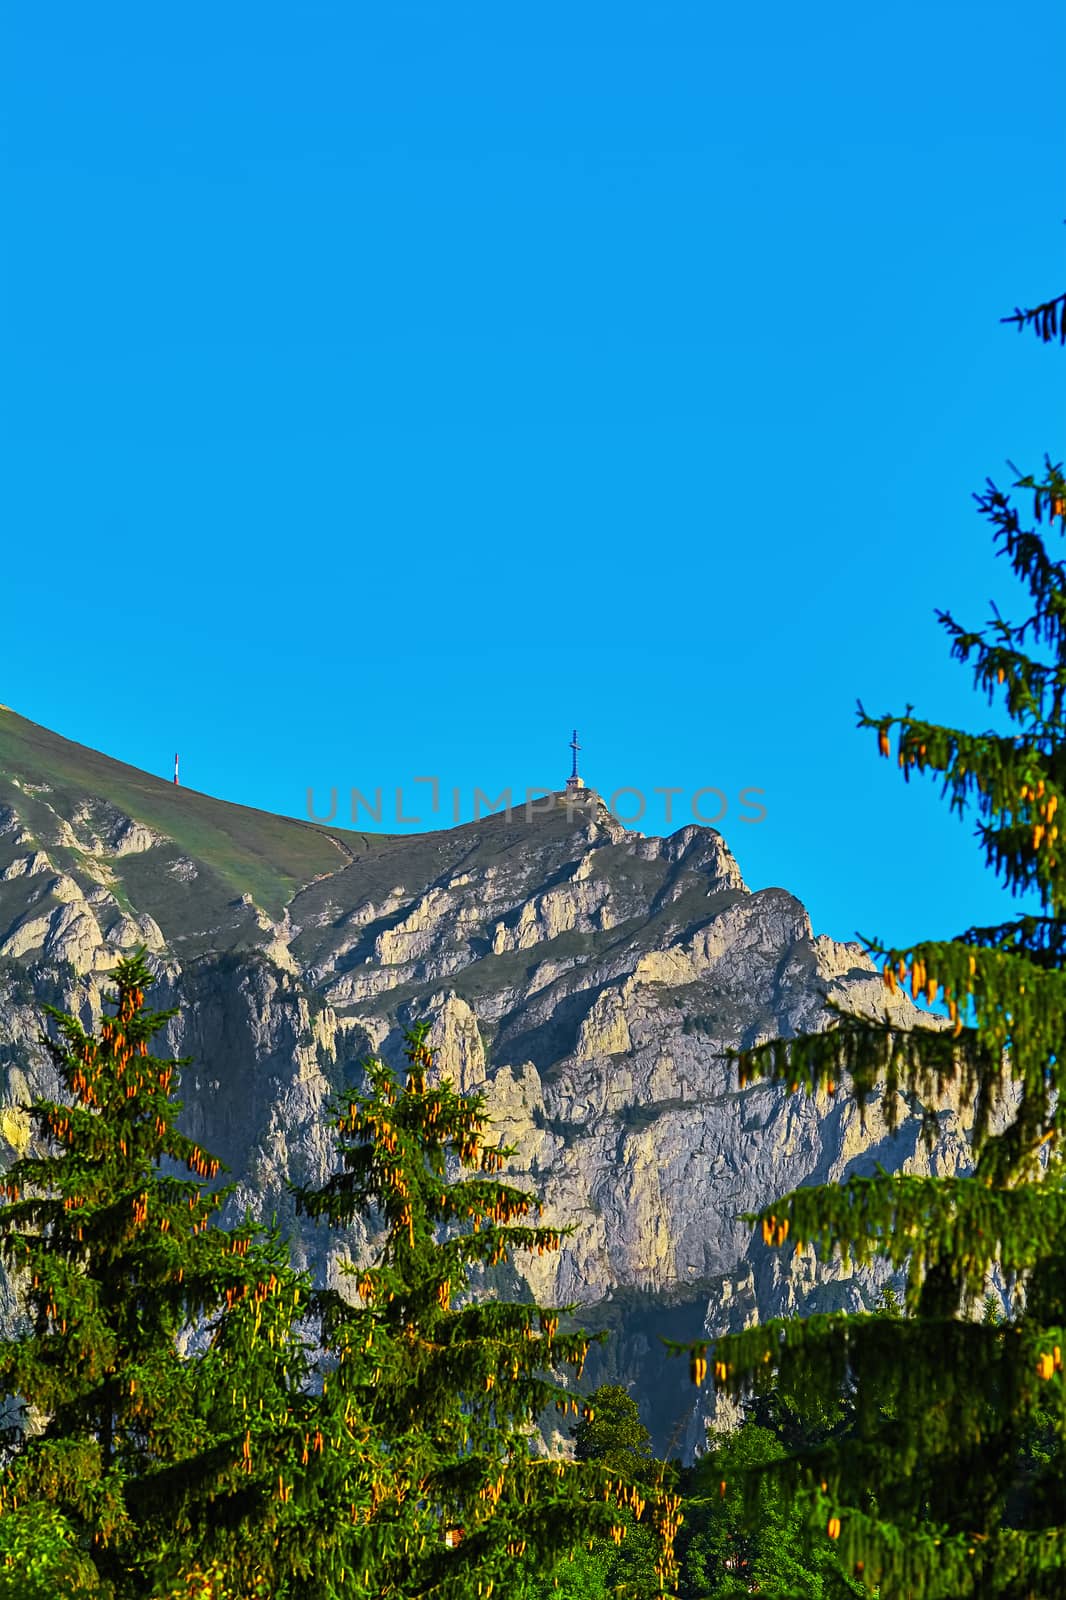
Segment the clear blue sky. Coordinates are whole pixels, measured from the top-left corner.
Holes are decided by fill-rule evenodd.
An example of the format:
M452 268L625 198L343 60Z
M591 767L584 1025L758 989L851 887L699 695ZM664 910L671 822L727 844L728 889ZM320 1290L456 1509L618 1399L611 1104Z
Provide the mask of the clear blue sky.
M1066 43L1061 0L992 4L600 4L257 4L16 4L5 20L1 94L5 118L3 703L73 738L167 776L176 747L190 787L300 816L308 789L386 788L385 826L395 829L394 788L433 773L470 818L474 790L563 784L576 723L587 777L605 795L629 785L649 794L641 830L664 833L690 819L687 796L715 785L730 801L720 825L754 888L780 883L804 898L819 932L942 937L1003 908L969 835L924 784L906 786L855 727L855 702L987 727L997 718L948 658L935 607L977 624L1009 589L970 497L985 481L1063 454L1063 358L997 319L1065 287L1066 137L1052 70ZM765 821L740 822L743 787L764 789ZM669 826L655 786L681 786Z

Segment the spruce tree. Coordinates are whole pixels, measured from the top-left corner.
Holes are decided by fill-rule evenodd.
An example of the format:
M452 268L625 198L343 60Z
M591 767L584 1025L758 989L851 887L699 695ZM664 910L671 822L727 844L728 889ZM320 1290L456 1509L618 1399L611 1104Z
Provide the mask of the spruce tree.
M57 1032L41 1036L67 1098L32 1102L35 1145L0 1180L0 1246L20 1294L26 1327L0 1343L0 1394L17 1399L22 1418L4 1431L0 1515L37 1518L75 1565L87 1556L105 1594L145 1596L217 1550L249 1594L278 1517L277 1454L296 1442L278 1431L289 1398L306 1384L307 1353L292 1333L302 1282L291 1270L279 1239L248 1222L228 1231L217 1224L231 1188L208 1188L221 1164L175 1126L181 1103L173 1096L183 1061L152 1056L149 1041L176 1012L147 1011L144 998L155 977L141 951L114 969L113 1012L90 1034L75 1017L46 1006ZM186 1346L199 1330L207 1346L191 1354ZM256 1454L256 1439L269 1434L270 1450ZM91 1592L83 1562L77 1592Z
M506 1263L514 1250L554 1252L568 1232L533 1221L541 1206L533 1194L504 1183L498 1176L513 1150L486 1143L483 1095L457 1095L450 1079L432 1083L433 1055L422 1023L406 1033L408 1069L403 1085L389 1066L374 1057L365 1062L369 1093L352 1095L336 1109L340 1167L321 1189L293 1188L299 1211L339 1228L375 1208L385 1234L377 1264L355 1273L356 1301L328 1288L313 1296L319 1341L330 1362L319 1401L317 1470L326 1479L321 1504L346 1507L355 1428L385 1444L390 1459L375 1475L370 1508L357 1506L336 1525L327 1565L347 1596L373 1596L375 1600L465 1600L516 1593L529 1560L546 1564L600 1533L623 1539L622 1511L627 1505L659 1531L658 1588L671 1583L678 1499L663 1482L649 1486L616 1467L538 1457L531 1442L535 1421L547 1406L575 1415L583 1407L551 1374L569 1366L578 1377L594 1335L559 1332L560 1317L575 1307L550 1308L471 1295L471 1275ZM308 1596L334 1592L311 1582Z
M733 1395L780 1386L830 1408L846 1396L856 1419L849 1432L743 1476L750 1514L758 1510L758 1479L770 1477L803 1511L812 1536L833 1539L845 1566L885 1600L980 1596L1019 1600L1066 1593L1066 1506L1062 1492L1066 1414L1061 1348L1066 1344L1066 1190L1059 1153L1066 1025L1066 835L1060 840L1061 809L1066 791L1066 567L1047 546L1066 526L1066 487L1061 466L1046 458L1041 474L1018 475L1013 487L1033 509L1031 521L991 480L976 500L1029 600L1024 621L1009 624L997 609L986 629L974 631L939 612L955 658L972 667L976 688L1001 701L1013 733L969 733L914 716L858 716L888 757L893 727L903 776L937 774L955 812L973 808L984 858L1014 894L1036 891L1041 911L900 950L864 941L883 966L886 987L945 1005L949 1019L902 1028L885 1014L857 1017L839 1012L826 1032L736 1052L740 1087L757 1078L781 1080L794 1092L850 1092L862 1112L879 1085L889 1127L897 1126L901 1097L919 1106L927 1148L937 1132L936 1105L952 1089L974 1109L972 1175L950 1179L878 1173L837 1186L800 1188L749 1217L770 1247L831 1252L864 1263L880 1255L908 1269L904 1311L775 1320L715 1342L713 1381ZM1066 295L1003 319L1066 343ZM980 1315L990 1269L998 1261L1012 1294L1012 1316ZM696 1383L706 1377L707 1345L686 1348Z
M650 1432L640 1419L637 1403L624 1387L604 1383L589 1396L592 1418L583 1417L569 1430L575 1442L575 1460L595 1462L644 1484L657 1480L663 1465L652 1460ZM600 1557L607 1593L613 1595L622 1584L639 1600L657 1593L656 1550L652 1530L635 1516L631 1506L621 1512L626 1535L617 1548L602 1537L592 1543L592 1553Z

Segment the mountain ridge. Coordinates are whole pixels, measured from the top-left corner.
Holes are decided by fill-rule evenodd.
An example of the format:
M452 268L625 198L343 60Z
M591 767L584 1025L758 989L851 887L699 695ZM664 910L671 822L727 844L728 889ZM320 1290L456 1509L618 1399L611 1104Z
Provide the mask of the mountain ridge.
M326 1109L333 1094L360 1083L367 1054L400 1063L405 1027L428 1020L439 1071L465 1092L483 1091L498 1140L518 1147L508 1175L538 1189L548 1222L578 1225L563 1251L485 1280L481 1291L532 1294L543 1303L576 1304L585 1323L616 1326L611 1349L589 1361L588 1381L632 1381L659 1449L682 1424L690 1457L715 1406L693 1401L681 1363L663 1361L656 1334L695 1338L756 1317L871 1305L888 1269L856 1269L768 1250L737 1217L801 1183L837 1181L850 1170L963 1170L972 1112L948 1107L932 1157L920 1147L915 1109L902 1104L900 1129L889 1135L876 1102L868 1105L866 1132L846 1095L787 1096L782 1085L737 1086L725 1050L828 1026L828 1002L911 1024L919 1014L903 996L890 997L862 948L815 935L803 905L785 889L749 890L722 834L698 823L650 838L622 827L592 789L519 820L500 813L431 834L365 835L283 818L180 789L0 712L0 1132L14 1153L29 1135L20 1105L50 1084L37 1039L43 997L96 1022L107 973L120 953L144 943L159 974L158 1004L182 1008L167 1030L167 1051L193 1060L182 1082L183 1127L226 1162L238 1181L234 1207L282 1219L297 1253L325 1282L342 1283L342 1265L373 1250L373 1222L331 1239L294 1217L286 1181L321 1183L332 1168Z

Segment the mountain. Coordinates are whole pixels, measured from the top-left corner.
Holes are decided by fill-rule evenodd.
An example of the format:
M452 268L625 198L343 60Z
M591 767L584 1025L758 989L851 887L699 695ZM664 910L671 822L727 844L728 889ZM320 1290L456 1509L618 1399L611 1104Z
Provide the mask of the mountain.
M812 1099L759 1083L740 1091L723 1049L825 1027L828 1002L909 1022L917 1013L904 997L890 998L860 947L814 935L804 906L783 888L750 892L723 837L709 826L686 826L664 839L623 828L592 789L427 835L366 834L272 815L178 787L59 737L0 708L0 1130L9 1159L27 1147L27 1096L56 1090L38 1040L43 1000L98 1021L106 975L120 953L145 944L160 974L153 1003L182 1007L167 1033L171 1053L194 1058L182 1078L183 1124L240 1179L235 1205L283 1221L299 1258L330 1282L373 1246L365 1229L340 1239L294 1217L284 1180L321 1183L333 1164L325 1108L332 1092L361 1083L360 1061L371 1051L401 1065L404 1026L429 1019L439 1070L465 1091L483 1089L501 1140L519 1147L507 1176L530 1183L546 1201L545 1222L578 1225L564 1250L488 1276L483 1291L579 1305L579 1321L615 1333L602 1355L593 1347L584 1383L631 1381L657 1450L699 1448L710 1402L695 1404L684 1363L665 1360L657 1337L698 1338L781 1313L873 1308L888 1268L852 1269L768 1249L738 1216L801 1184L843 1180L852 1170L967 1171L972 1113L947 1108L932 1158L920 1146L914 1106L889 1137L874 1099L865 1130L845 1093Z

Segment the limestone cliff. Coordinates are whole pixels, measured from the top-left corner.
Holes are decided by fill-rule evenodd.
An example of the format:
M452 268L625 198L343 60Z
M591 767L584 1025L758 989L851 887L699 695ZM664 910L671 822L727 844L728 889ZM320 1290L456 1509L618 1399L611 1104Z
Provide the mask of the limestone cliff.
M273 817L172 787L0 711L0 1133L10 1157L27 1145L26 1096L52 1087L37 1040L43 999L97 1019L107 972L122 951L145 944L161 974L155 1003L182 1007L167 1041L173 1054L193 1057L181 1087L185 1123L240 1179L239 1201L291 1228L299 1256L327 1278L371 1247L364 1232L337 1240L294 1220L284 1180L320 1182L331 1169L332 1146L323 1111L332 1091L361 1082L360 1062L371 1050L400 1065L404 1026L429 1019L439 1068L464 1090L484 1090L500 1140L519 1147L508 1172L546 1199L545 1220L577 1227L559 1256L532 1257L495 1288L579 1306L582 1323L614 1329L606 1354L589 1360L588 1380L633 1380L657 1447L699 1447L703 1422L680 1362L664 1362L658 1334L687 1339L786 1311L873 1304L886 1271L856 1272L768 1251L737 1216L792 1188L874 1168L929 1170L910 1108L892 1138L871 1105L866 1134L845 1095L813 1100L758 1085L739 1091L724 1049L825 1026L827 1002L884 1013L889 997L859 947L815 936L803 906L782 888L750 893L722 835L694 825L661 839L622 828L591 789L430 835L364 835ZM949 1172L968 1163L967 1122L945 1110L932 1169ZM893 1015L914 1015L908 1001L896 998Z

